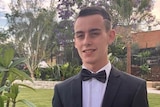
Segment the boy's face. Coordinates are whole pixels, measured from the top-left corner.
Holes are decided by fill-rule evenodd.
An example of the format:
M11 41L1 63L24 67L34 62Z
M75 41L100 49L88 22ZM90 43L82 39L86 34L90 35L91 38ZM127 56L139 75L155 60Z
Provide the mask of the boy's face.
M108 60L107 58L108 52L108 45L112 43L114 39L115 35L115 32L112 30L106 31L106 30L103 17L101 15L95 14L97 15L91 15L80 17L76 20L74 27L74 31L75 35L74 34L75 44L75 49L76 47L84 65L86 66L89 64L93 65L98 64L97 66L105 63L106 64Z

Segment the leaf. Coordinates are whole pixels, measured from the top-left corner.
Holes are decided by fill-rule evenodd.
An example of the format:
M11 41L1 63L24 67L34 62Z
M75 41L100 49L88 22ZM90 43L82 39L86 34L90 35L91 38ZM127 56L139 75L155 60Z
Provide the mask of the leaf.
M14 52L13 48L8 48L10 47L4 49L3 59L3 63L2 61L3 66L7 68L10 64L12 61L14 57Z
M4 107L4 101L0 95L0 107Z
M18 100L17 102L21 102L25 104L29 107L36 107L33 103L27 100L23 99L22 100Z
M35 90L35 89L27 85L23 84L19 84L17 85L22 86L33 90L34 92Z
M17 78L17 74L16 74L12 72L10 72L8 78L8 80L11 82L9 83L13 83L16 79L18 79L20 78ZM20 80L23 80L22 76L20 79Z
M3 101L9 100L9 98L8 97L3 95L3 96L0 97L4 100Z
M5 89L9 88L5 86L1 86L3 87L0 87L0 92L6 91L5 90Z
M19 70L16 68L10 68L10 70L9 71L14 73L18 75L16 76L23 77L21 78L26 79L32 82L33 82L31 78L28 76L30 75L28 75L24 72Z
M20 58L16 60L10 65L10 67L14 67L23 62L25 62L26 59L24 58Z
M14 94L13 99L16 99L17 95L18 97L19 89L18 84L13 84L11 87L11 93L13 93Z
M3 53L2 55L3 51L2 52L3 48L0 48L0 57L1 61L0 59L0 65L2 65L3 59L2 61L3 57Z
M8 71L10 70L5 68L1 66L0 67L0 72L3 72Z
M4 95L10 98L14 99L15 95L14 93L4 93Z

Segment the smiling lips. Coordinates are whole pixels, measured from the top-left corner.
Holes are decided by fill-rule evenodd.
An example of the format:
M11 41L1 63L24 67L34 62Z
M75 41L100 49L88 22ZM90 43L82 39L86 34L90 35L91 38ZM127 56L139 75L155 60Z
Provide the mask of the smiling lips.
M96 51L96 49L86 49L82 51L83 53L90 54Z

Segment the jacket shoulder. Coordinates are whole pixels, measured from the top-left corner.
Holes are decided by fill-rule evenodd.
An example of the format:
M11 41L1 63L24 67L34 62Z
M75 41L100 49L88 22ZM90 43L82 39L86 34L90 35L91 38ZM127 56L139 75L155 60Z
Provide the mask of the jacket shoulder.
M111 73L112 77L117 77L120 82L121 80L121 87L126 88L130 90L136 90L137 88L143 86L141 87L146 87L146 80L143 79L135 76L127 73L123 71L121 71L113 67L112 68Z
M80 77L80 73L78 73L78 74L67 79L55 85L55 87L62 88L62 89L70 86L75 79L79 79Z
M137 77L131 74L126 73L128 72L121 71L117 69L114 67L112 67L112 71L114 72L114 76L115 74L120 76L121 79L126 81L127 83L127 80L131 82L131 81L136 82L147 82L145 80L139 77Z

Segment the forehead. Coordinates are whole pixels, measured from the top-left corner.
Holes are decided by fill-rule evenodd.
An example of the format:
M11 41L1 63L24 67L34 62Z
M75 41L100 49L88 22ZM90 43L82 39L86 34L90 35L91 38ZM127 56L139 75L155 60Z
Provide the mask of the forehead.
M78 17L74 24L74 30L76 31L79 30L77 31L82 30L88 30L92 28L104 28L104 20L102 16L97 14L95 15L90 15L86 16Z

